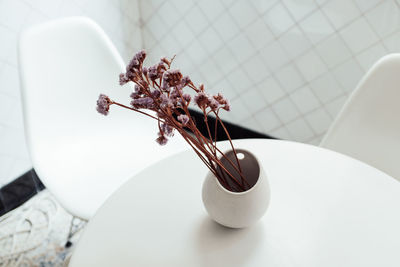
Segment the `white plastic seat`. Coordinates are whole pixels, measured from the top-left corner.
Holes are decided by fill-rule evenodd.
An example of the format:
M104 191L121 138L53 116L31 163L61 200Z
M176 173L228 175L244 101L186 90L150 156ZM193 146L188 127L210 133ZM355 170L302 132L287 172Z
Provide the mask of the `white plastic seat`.
M400 54L392 54L384 57L377 62L362 79L348 100L325 136L320 145L326 148L337 151L355 158L367 163L381 170L394 177L400 181L400 106L399 102L400 98Z
M129 105L129 96L132 90L132 85L119 86L119 74L125 70L125 65L117 50L101 28L88 18L74 17L54 21L32 27L21 34L19 45L19 61L23 107L26 138L33 166L46 187L52 192L64 208L74 215L83 219L90 219L107 197L129 178L147 166L174 153L184 150L187 146L178 134L165 146L161 147L154 141L157 136L157 123L151 119L140 114L113 106L107 118L96 111L96 100L101 92L108 95L113 99Z

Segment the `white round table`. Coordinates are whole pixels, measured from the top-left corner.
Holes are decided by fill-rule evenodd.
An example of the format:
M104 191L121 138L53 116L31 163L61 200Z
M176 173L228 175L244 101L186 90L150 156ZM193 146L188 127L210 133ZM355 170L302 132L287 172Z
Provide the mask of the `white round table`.
M349 157L318 147L287 141L246 139L235 141L236 147L252 151L260 160L268 177L271 189L271 203L264 217L253 227L237 230L225 228L211 221L204 209L201 198L201 188L207 169L191 150L177 154L159 162L132 178L107 200L88 224L77 245L70 263L71 267L84 266L164 266L202 266L206 267L265 266L302 266L306 267L369 266L400 266L400 182L376 169ZM228 148L227 143L222 141L219 147Z

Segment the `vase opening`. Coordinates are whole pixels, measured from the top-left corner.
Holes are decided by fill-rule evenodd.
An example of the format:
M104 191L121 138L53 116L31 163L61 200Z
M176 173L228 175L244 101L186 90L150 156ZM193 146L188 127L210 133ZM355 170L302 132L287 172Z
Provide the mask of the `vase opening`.
M221 162L226 169L230 173L235 177L236 181L240 182L242 186L238 185L239 184L232 179L227 179L229 176L226 171L219 167L216 168L218 172L221 176L227 178L222 181L217 179L219 184L224 188L229 191L234 192L245 192L249 190L255 186L259 178L260 174L260 167L258 161L255 156L251 153L245 150L240 149L236 149L236 155L239 162L240 168L242 172L242 177L235 167L237 167L238 167L236 158L235 153L231 150L225 153L225 157L221 157ZM232 166L231 162L236 166Z

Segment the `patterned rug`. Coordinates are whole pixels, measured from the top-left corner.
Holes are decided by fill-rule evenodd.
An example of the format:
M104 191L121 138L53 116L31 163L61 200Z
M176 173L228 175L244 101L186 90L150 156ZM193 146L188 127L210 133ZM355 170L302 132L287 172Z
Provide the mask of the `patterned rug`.
M70 256L73 246L78 239L85 222L75 219L60 206L52 195L46 189L35 196L18 208L0 217L0 267L11 266L38 266L42 267L55 266L64 266L64 260ZM72 237L68 239L70 231L75 232ZM67 244L68 240L72 242Z

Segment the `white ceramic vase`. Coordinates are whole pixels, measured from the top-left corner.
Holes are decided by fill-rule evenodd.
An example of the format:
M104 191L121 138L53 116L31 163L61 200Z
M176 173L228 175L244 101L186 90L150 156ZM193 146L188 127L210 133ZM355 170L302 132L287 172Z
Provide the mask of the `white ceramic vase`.
M202 191L202 198L206 210L212 219L221 225L232 228L242 228L250 226L257 222L265 213L268 207L270 198L270 190L266 175L262 167L255 156L251 152L241 149L236 149L243 175L252 186L251 188L243 192L233 192L225 188L219 181L212 172L209 172L204 181ZM229 151L224 154L232 160L234 159L234 155L233 151Z

